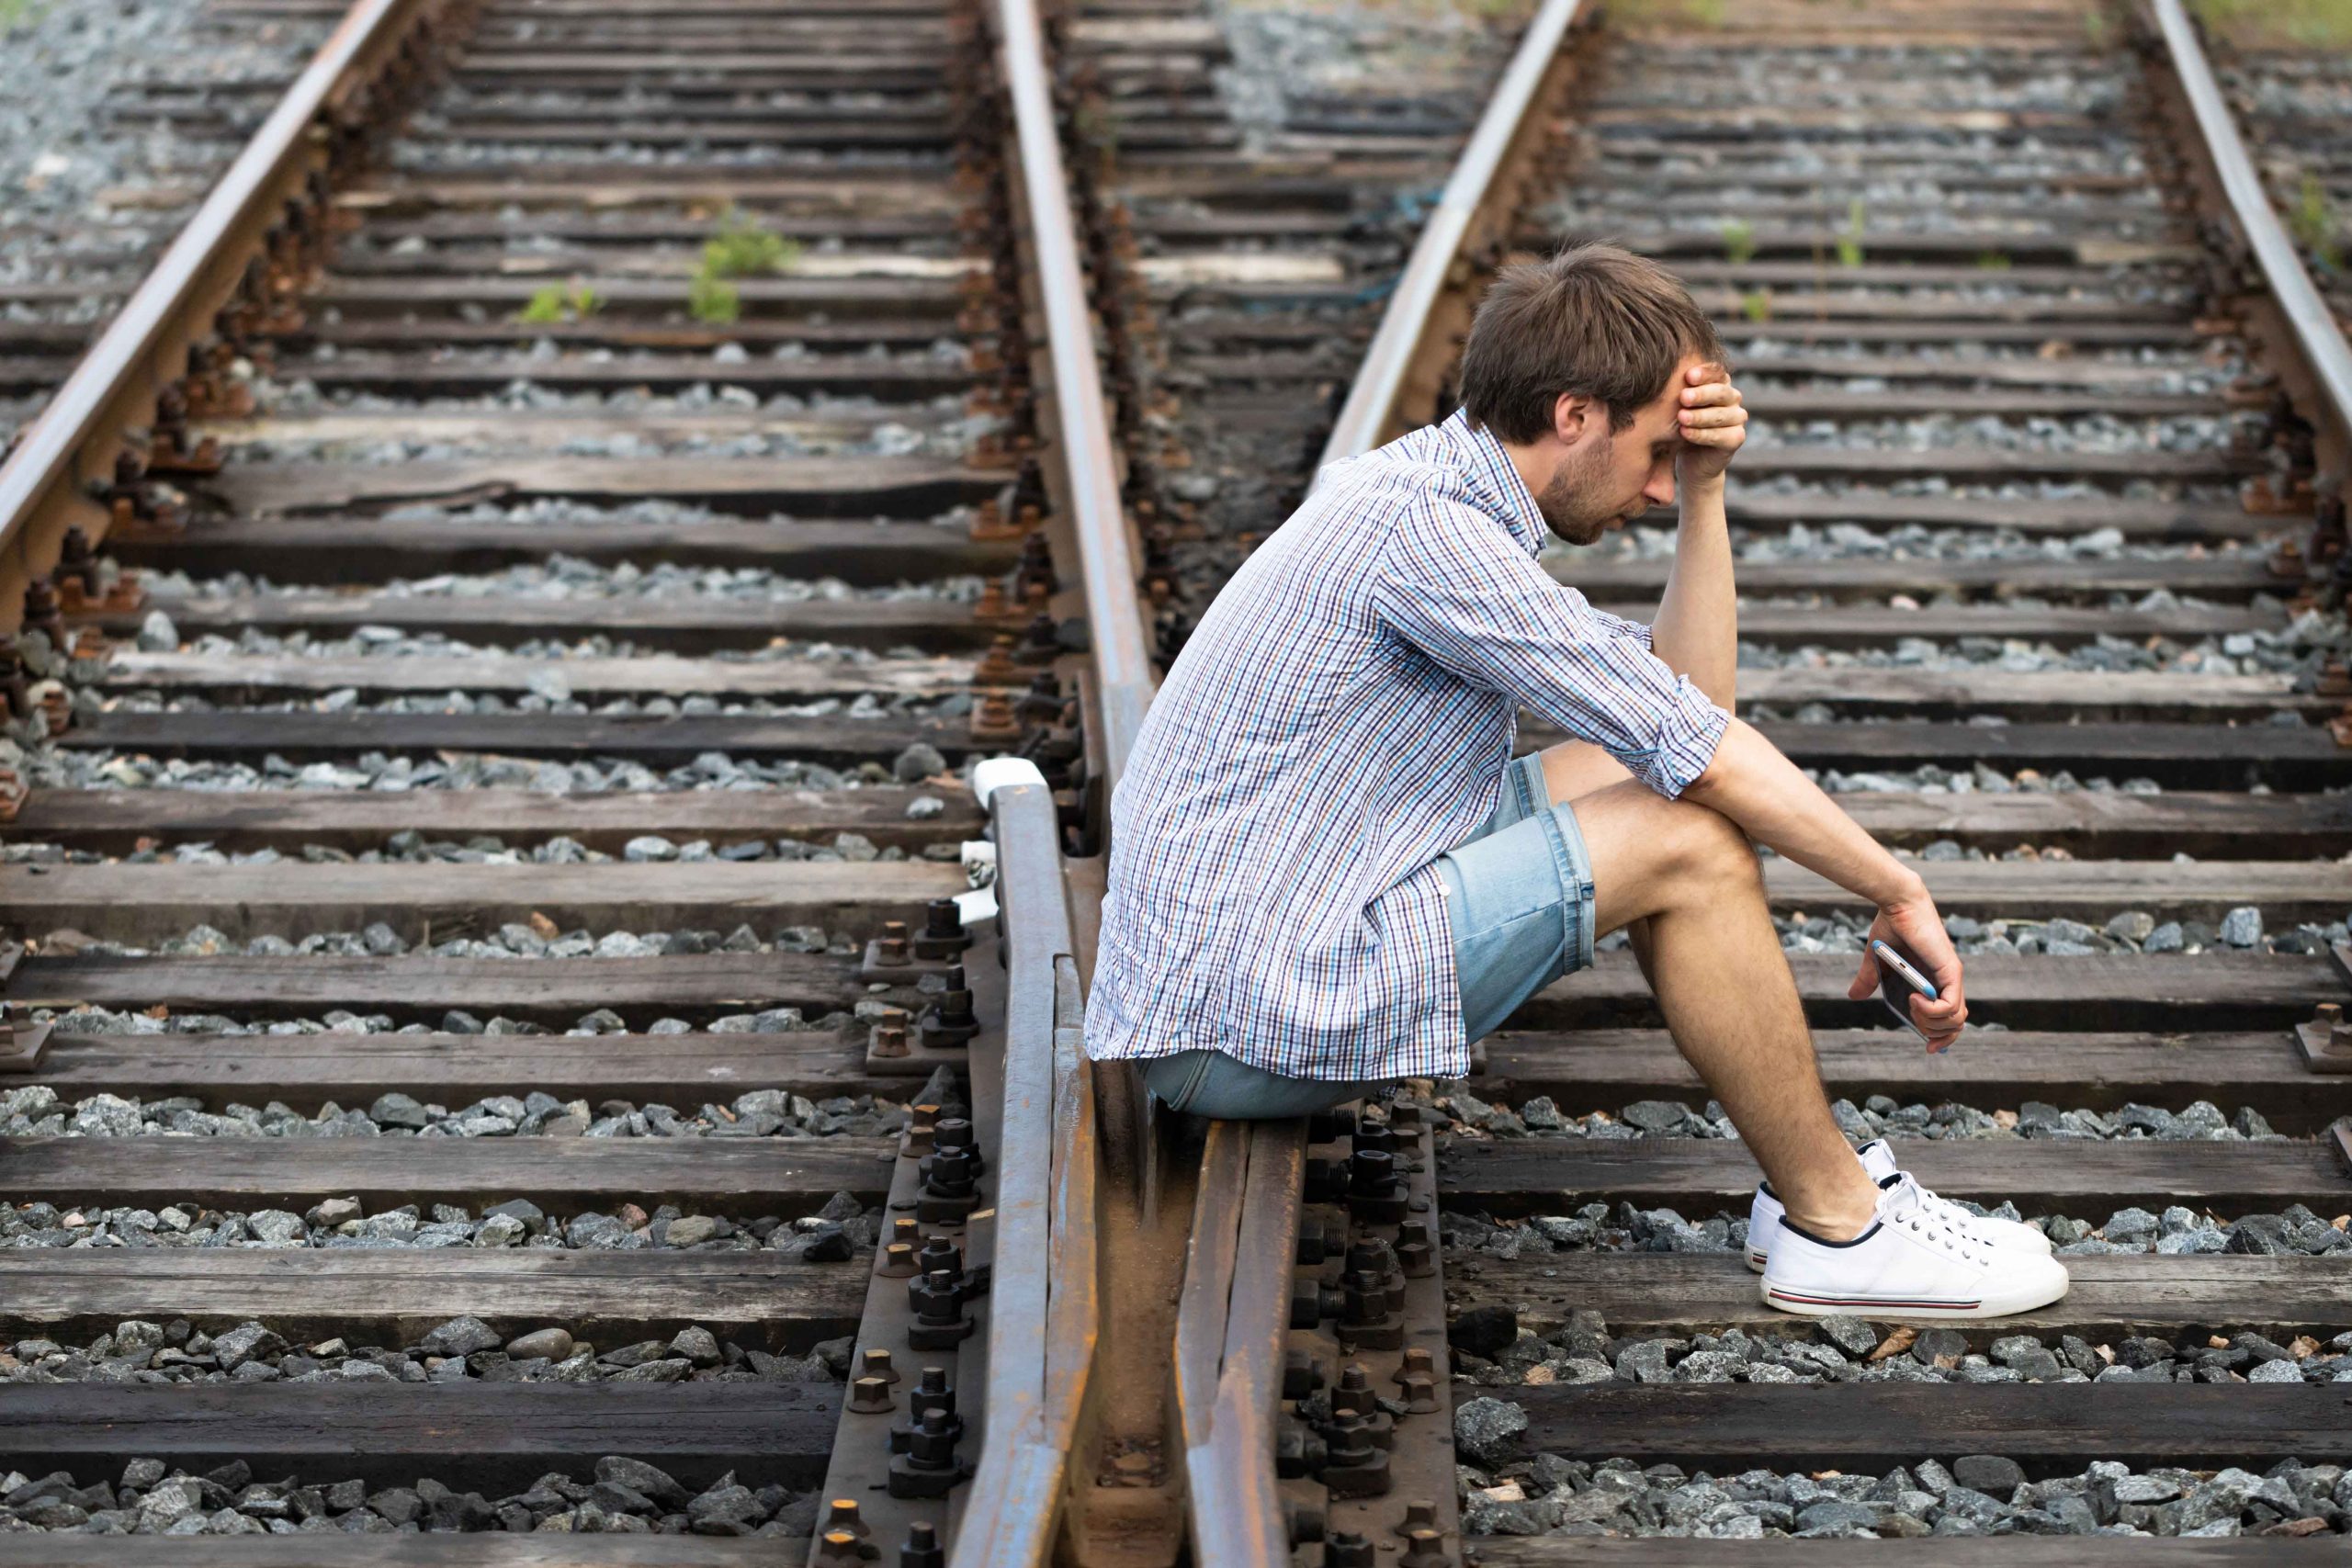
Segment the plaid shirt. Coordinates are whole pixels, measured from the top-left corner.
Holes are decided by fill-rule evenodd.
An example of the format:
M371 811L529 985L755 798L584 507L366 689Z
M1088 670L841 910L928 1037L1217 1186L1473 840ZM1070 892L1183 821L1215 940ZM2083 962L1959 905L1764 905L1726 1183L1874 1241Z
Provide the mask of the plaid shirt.
M1284 1077L1334 1079L1464 1076L1469 1061L1451 929L1436 859L1480 829L1496 807L1521 705L1573 735L1599 744L1661 795L1675 796L1707 767L1728 717L1650 651L1648 627L1595 610L1536 562L1547 532L1532 498L1496 438L1460 415L1326 468L1302 507L1250 557L1203 617L1153 702L1114 803L1106 896L1085 1032L1091 1056L1148 1058L1209 1046Z

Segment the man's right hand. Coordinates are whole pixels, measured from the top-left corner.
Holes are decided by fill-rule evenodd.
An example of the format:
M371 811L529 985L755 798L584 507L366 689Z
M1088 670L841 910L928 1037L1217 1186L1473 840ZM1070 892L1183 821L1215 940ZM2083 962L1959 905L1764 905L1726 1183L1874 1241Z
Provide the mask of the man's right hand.
M1882 908L1870 929L1869 938L1885 941L1913 957L1938 990L1935 1001L1917 993L1908 998L1912 1018L1928 1040L1927 1048L1931 1055L1943 1052L1959 1037L1968 1014L1962 987L1962 965L1930 897L1923 890ZM1849 999L1863 1000L1880 988L1882 965L1867 948L1849 993Z

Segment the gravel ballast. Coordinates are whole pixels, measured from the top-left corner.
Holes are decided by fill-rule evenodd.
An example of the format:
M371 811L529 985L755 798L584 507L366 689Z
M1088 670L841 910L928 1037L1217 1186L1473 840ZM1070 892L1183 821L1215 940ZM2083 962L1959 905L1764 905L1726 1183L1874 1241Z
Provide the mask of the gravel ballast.
M0 1353L0 1381L22 1383L100 1382L170 1385L267 1382L388 1382L445 1383L471 1382L765 1382L834 1383L845 1382L854 1342L846 1337L820 1342L805 1355L781 1355L720 1338L708 1327L695 1324L669 1337L602 1347L560 1325L503 1334L475 1316L450 1319L408 1346L390 1348L354 1344L340 1335L306 1342L251 1320L209 1333L178 1317L164 1324L130 1319L85 1343L60 1343L51 1334L28 1335Z
M1666 1463L1644 1468L1623 1458L1594 1462L1551 1454L1505 1459L1527 1423L1519 1408L1487 1397L1456 1406L1457 1446L1468 1454L1495 1456L1491 1468L1464 1468L1465 1535L1669 1536L1737 1540L1771 1537L1897 1539L2002 1534L2195 1536L2344 1534L2352 1517L2352 1485L2342 1464L2283 1461L2261 1475L2238 1468L2199 1471L2097 1461L2076 1474L2029 1481L2022 1467L1999 1455L1965 1455L1947 1466L1932 1459L1875 1474L1792 1475L1761 1469L1719 1477Z
M2228 1253L2254 1256L2312 1256L2352 1252L2352 1215L2323 1216L2298 1203L2276 1213L2256 1213L2227 1220L2175 1204L2156 1213L2137 1206L2116 1211L2102 1223L2075 1215L2023 1215L2008 1201L1991 1208L1964 1200L1954 1201L1972 1213L2030 1224L2048 1235L2059 1257L2145 1254L2175 1256ZM1501 1221L1470 1210L1446 1209L1439 1221L1444 1243L1461 1251L1509 1259L1587 1251L1727 1254L1742 1250L1747 1240L1747 1209L1687 1218L1672 1208L1647 1209L1595 1201L1566 1213Z
M74 1206L35 1201L0 1206L0 1247L65 1247L432 1248L456 1247L628 1250L672 1247L727 1252L771 1251L808 1262L846 1261L873 1244L884 1226L884 1214L837 1192L816 1214L788 1220L771 1215L738 1219L684 1213L666 1204L650 1213L631 1202L607 1213L590 1210L565 1217L551 1216L526 1199L513 1199L475 1211L457 1204L403 1205L368 1214L356 1198L326 1199L301 1214L287 1210L217 1211L191 1201L159 1208Z
M2119 1337L2007 1332L1998 1321L1917 1327L1846 1316L1819 1319L1791 1317L1778 1333L1733 1328L1682 1337L1651 1334L1613 1335L1600 1313L1579 1308L1558 1330L1544 1335L1518 1325L1509 1308L1484 1307L1461 1315L1450 1328L1455 1374L1485 1388L1571 1384L1934 1382L1978 1384L2032 1382L2352 1382L2352 1332L2324 1340L2302 1335L2281 1344L2260 1333Z
M456 1137L880 1137L898 1134L907 1125L908 1107L863 1095L812 1100L782 1089L752 1089L725 1105L707 1103L683 1111L659 1102L558 1098L541 1091L486 1097L454 1109L392 1090L347 1110L330 1100L308 1116L274 1099L259 1109L231 1100L214 1110L193 1095L142 1100L102 1092L68 1103L44 1085L0 1091L0 1135L120 1137L164 1135L297 1138Z
M2064 1109L2031 1100L2017 1110L1986 1111L1952 1102L1901 1104L1887 1096L1871 1096L1860 1106L1840 1097L1830 1107L1842 1130L1860 1143L1877 1138L1968 1141L2021 1138L2054 1140L2285 1141L2257 1111L2245 1106L2231 1117L2209 1101L2198 1100L2177 1111L2133 1102L2113 1111ZM1739 1134L1719 1103L1710 1099L1699 1110L1677 1100L1646 1100L1614 1110L1566 1114L1550 1096L1536 1096L1515 1105L1489 1102L1458 1085L1439 1100L1454 1132L1469 1131L1498 1138L1560 1138L1617 1141L1647 1138L1738 1139Z
M134 1459L117 1478L60 1470L37 1479L14 1471L0 1479L0 1529L100 1534L248 1535L325 1532L400 1533L487 1530L804 1537L813 1532L818 1515L817 1498L776 1484L749 1489L730 1472L697 1494L651 1464L622 1455L597 1459L590 1479L549 1472L525 1492L492 1499L427 1476L407 1485L370 1489L362 1479L254 1481L250 1465L237 1460L198 1475L151 1458Z

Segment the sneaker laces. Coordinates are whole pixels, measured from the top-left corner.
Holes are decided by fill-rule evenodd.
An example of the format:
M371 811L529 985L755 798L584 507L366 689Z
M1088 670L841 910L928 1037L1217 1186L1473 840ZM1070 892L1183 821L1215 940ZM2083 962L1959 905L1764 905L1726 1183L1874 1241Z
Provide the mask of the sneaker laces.
M1923 1205L1944 1214L1950 1223L1984 1245L1992 1246L1991 1237L1978 1227L1977 1222L1982 1218L1956 1202L1944 1199L1918 1183L1905 1173L1905 1179L1910 1180Z
M1963 1260L1981 1267L1990 1267L1990 1244L1962 1222L1967 1213L1936 1198L1933 1193L1921 1187L1905 1172L1887 1190L1881 1215L1885 1223L1896 1224Z

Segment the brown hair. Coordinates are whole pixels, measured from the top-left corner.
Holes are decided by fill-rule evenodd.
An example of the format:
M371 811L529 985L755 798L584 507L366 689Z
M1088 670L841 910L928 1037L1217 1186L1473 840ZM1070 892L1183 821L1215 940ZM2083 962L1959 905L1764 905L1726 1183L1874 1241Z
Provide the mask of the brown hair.
M1472 425L1489 428L1504 442L1531 443L1553 429L1555 400L1562 395L1589 396L1609 409L1612 432L1626 429L1639 409L1659 397L1685 355L1725 361L1724 347L1712 321L1679 280L1657 263L1611 244L1587 243L1566 249L1545 260L1514 265L1502 269L1477 309L1462 355L1460 400Z

